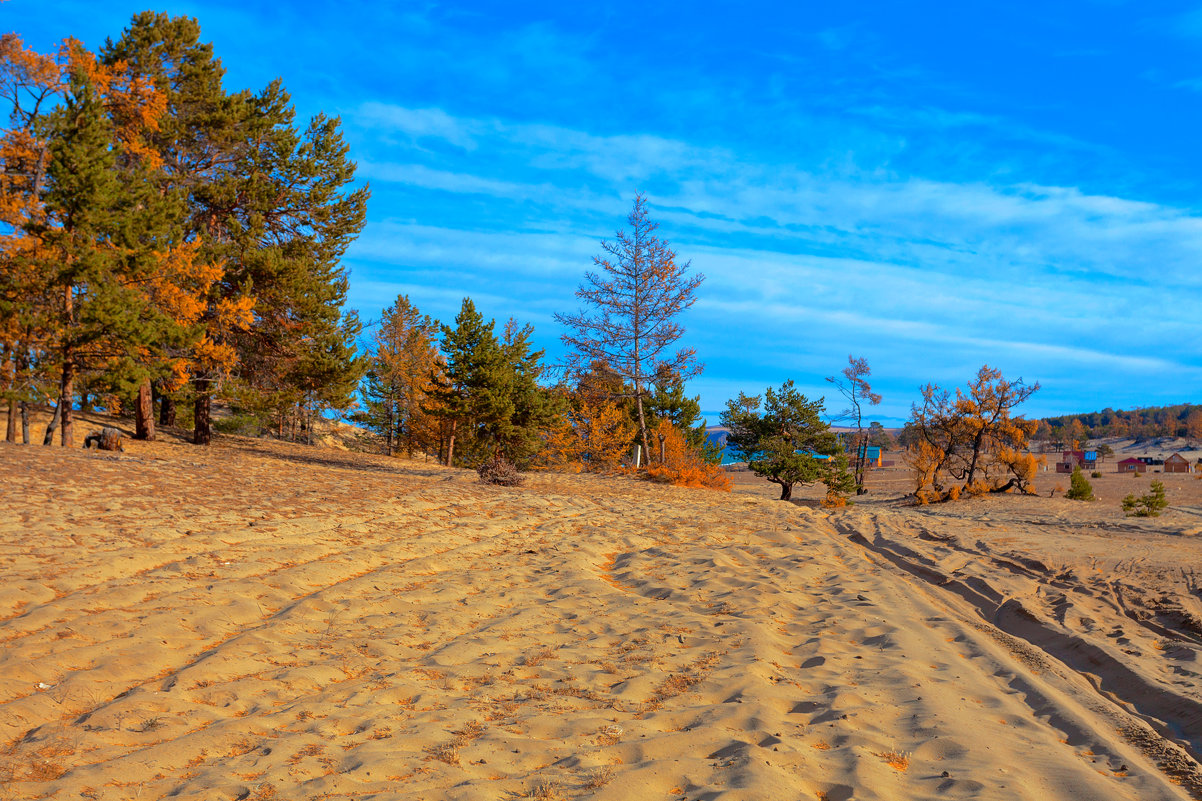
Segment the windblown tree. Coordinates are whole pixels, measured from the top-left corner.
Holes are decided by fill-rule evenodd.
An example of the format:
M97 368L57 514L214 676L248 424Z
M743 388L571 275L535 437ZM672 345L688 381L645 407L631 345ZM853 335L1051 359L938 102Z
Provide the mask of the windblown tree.
M864 485L867 468L867 448L869 444L869 431L864 428L864 406L877 406L883 398L880 394L873 392L867 378L872 373L866 360L848 355L848 366L843 369L840 377L829 376L826 380L834 385L847 401L848 405L835 419L848 422L854 426L855 430L852 440L852 457L851 462L857 496L867 492Z
M604 255L593 258L598 271L589 271L575 295L585 306L574 314L555 314L555 319L569 330L561 337L577 370L597 360L629 383L637 417L638 435L645 454L652 454L645 405L656 374L673 374L683 381L700 373L701 367L692 348L670 350L686 331L678 321L681 314L693 305L704 275L690 273L690 262L679 263L668 243L655 235L659 225L648 218L645 195L638 194L628 218L629 231L618 230L615 241L602 240Z
M1038 383L1028 385L1021 379L1007 382L999 371L985 365L965 390L957 388L954 395L932 383L922 388L922 405L914 404L907 427L913 438L907 457L914 475L916 496L922 502L957 499L963 493L976 494L1016 490L1029 493L1040 461L1025 450L1039 423L1013 414L1015 409L1040 388Z
M368 366L362 389L365 408L362 418L367 427L383 440L385 453L390 456L399 451L411 457L415 450L429 452L437 442L437 420L421 407L432 386L432 377L440 372L438 352L434 344L439 325L428 316L421 314L406 295L400 295L384 313L369 345Z
M781 487L781 500L790 500L795 484L811 485L822 481L835 497L853 488L847 469L847 462L837 438L823 418L823 399L811 401L796 389L790 379L777 390L768 387L764 397L741 394L729 402L720 419L722 425L728 428L727 448L738 459L745 461L752 472Z

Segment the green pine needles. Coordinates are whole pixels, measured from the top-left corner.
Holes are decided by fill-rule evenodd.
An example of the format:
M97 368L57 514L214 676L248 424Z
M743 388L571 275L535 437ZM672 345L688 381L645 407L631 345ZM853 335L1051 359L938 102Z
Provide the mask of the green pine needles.
M1070 479L1070 488L1064 496L1070 500L1091 501L1095 500L1091 483L1085 477L1079 466L1073 470Z
M1140 517L1157 517L1168 505L1165 488L1161 481L1152 481L1150 485L1150 493L1137 497L1133 494L1127 495L1122 502L1122 508L1129 515Z

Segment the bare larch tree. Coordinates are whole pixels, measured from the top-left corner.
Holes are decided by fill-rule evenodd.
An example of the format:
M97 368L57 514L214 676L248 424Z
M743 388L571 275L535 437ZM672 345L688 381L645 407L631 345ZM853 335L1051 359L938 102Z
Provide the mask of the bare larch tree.
M853 443L853 469L857 495L866 494L865 479L867 464L868 435L863 425L864 405L876 406L882 401L882 395L873 392L867 380L871 370L866 360L848 355L848 366L842 370L842 378L832 376L827 378L848 401L849 405L834 420L851 423L855 428Z
M615 241L602 240L603 255L593 257L597 271L586 272L584 281L575 294L585 307L574 314L555 314L555 319L569 330L561 338L569 350L569 365L578 369L599 361L629 384L628 395L635 399L641 445L649 459L651 452L644 406L651 380L657 375L674 374L685 380L702 372L693 348L682 348L673 353L669 350L686 331L677 318L696 301L695 293L705 277L698 273L690 275L691 262L678 263L675 252L655 234L658 224L648 219L645 194L635 196L633 208L628 217L629 231L617 230Z

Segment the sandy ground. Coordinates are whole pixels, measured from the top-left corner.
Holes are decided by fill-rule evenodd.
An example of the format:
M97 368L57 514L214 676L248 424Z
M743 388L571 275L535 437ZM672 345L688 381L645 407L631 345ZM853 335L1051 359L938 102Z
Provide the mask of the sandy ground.
M123 455L0 444L3 513L0 538L0 798L187 799L1171 799L1202 798L1202 601L1194 569L1202 563L1202 484L1189 475L1170 487L1171 510L1155 521L1124 518L1114 498L1151 480L1118 477L1096 505L1049 498L987 498L921 509L903 505L904 475L873 474L875 492L850 509L833 512L772 500L773 486L741 478L733 493L681 490L600 477L536 475L520 488L482 487L469 472L328 450L223 439L210 450L168 443L132 443Z

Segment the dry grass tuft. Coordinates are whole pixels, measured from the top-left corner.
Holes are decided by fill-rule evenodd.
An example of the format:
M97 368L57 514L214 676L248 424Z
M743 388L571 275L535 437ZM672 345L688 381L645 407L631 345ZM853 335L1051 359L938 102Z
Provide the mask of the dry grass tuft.
M538 801L563 801L564 797L557 782L549 780L538 780L532 787L527 797L533 799L538 799Z
M901 752L894 750L877 753L889 766L898 771L904 772L910 767L910 754L906 752Z
M553 648L545 648L526 658L524 662L524 666L529 667L533 667L554 656L555 652Z
M611 781L615 773L612 767L606 766L595 769L586 774L583 785L584 789L593 790L599 789Z
M455 765L459 764L459 760L460 745L456 740L428 747L427 750L427 759L432 759L440 761L450 765Z

